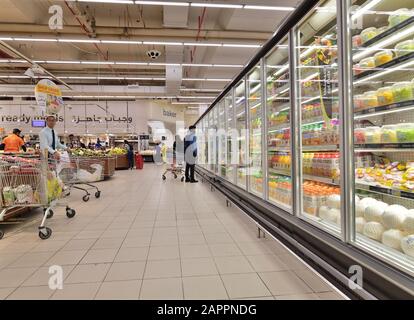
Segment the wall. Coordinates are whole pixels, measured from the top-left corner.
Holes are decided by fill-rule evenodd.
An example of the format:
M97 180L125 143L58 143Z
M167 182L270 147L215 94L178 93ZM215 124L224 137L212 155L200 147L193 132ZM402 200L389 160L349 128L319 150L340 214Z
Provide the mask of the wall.
M148 132L148 120L158 120L163 122L168 129L175 133L175 129L176 121L184 121L184 112L175 106L163 101L138 100L136 101L108 101L66 102L64 108L59 115L59 121L56 128L60 133L73 134L124 133L144 133ZM9 132L14 128L20 128L24 134L40 132L40 128L32 128L31 121L37 117L42 116L34 102L22 101L0 101L0 127L4 128L5 132Z

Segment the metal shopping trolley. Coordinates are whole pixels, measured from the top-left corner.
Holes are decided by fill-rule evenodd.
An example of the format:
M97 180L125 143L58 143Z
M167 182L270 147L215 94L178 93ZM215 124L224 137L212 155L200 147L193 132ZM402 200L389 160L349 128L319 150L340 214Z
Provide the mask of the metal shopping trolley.
M167 177L167 173L173 175L174 179L177 179L179 176L182 183L185 179L184 174L184 169L182 165L181 157L182 158L179 154L175 154L175 152L171 153L170 152L166 155L168 160L171 164L170 167L167 167L162 176L162 179L165 181ZM172 161L172 162L169 161L173 160Z
M57 169L59 178L67 185L69 189L75 189L83 191L85 194L82 198L84 202L88 202L91 194L89 191L93 190L96 198L100 198L101 194L101 190L95 185L92 183L104 180L104 170L105 164L104 159L68 156L69 157L60 161ZM66 192L69 194L70 190Z
M40 207L44 209L43 217L39 227L39 237L42 239L47 239L51 236L52 232L50 228L45 226L46 220L54 215L52 208L62 205L66 207L66 214L68 218L73 218L77 212L66 204L59 203L65 195L65 187L63 182L58 177L56 171L57 166L55 161L51 160L29 159L8 156L6 157L0 157L0 185L1 197L0 195L2 209L0 213L0 222L5 220L7 211L16 208L26 207L33 208ZM0 231L0 239L4 235L3 231Z

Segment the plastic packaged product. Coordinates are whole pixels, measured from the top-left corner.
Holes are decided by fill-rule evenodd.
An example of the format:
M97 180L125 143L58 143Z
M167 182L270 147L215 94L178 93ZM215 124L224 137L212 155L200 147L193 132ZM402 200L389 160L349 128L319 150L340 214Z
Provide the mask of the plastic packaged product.
M363 41L361 35L356 35L352 37L352 42L353 48L359 48L363 43Z
M364 128L356 128L354 131L354 138L355 144L364 144L366 143L365 130Z
M15 194L13 188L9 187L4 187L3 189L3 193L4 205L7 206L13 205L15 201Z
M17 187L14 190L16 197L16 203L22 204L26 204L33 203L33 191L31 186L27 185L21 185Z
M375 240L380 241L381 241L382 237L383 232L384 234L385 229L383 225L381 223L377 222L367 222L364 226L363 230L363 234L368 237Z
M387 207L382 217L383 225L388 229L402 229L404 220L405 220L406 216L408 210L404 207L400 205L392 205L388 207Z
M360 36L361 36L363 43L364 43L372 39L378 35L378 31L377 28L373 27L371 27L362 31Z
M412 15L409 9L405 8L401 8L390 15L388 20L389 24L389 27L393 27L406 20L410 18Z
M412 84L411 82L401 82L393 85L392 88L394 98L395 102L401 102L410 100L414 100L414 96Z
M386 246L394 249L400 251L402 251L401 245L401 241L404 237L404 233L399 230L395 229L391 229L386 231L382 234L382 243Z
M384 87L377 90L377 97L379 106L389 105L390 104L394 103L394 96L392 87Z
M411 234L413 234L414 232L414 209L412 209L407 212L405 219L403 223L403 230L408 232Z
M363 231L363 229L366 223L366 220L362 217L357 217L355 220L355 222L356 232L361 234Z
M403 238L401 241L401 247L404 253L409 256L414 257L414 234L413 234Z
M372 69L376 67L375 57L368 57L368 58L362 59L359 63L360 68L364 70L365 69Z
M397 57L400 57L414 52L414 40L408 40L397 44L395 47L395 49Z
M385 50L379 52L374 55L376 67L384 64L393 60L393 52L390 50Z
M365 133L366 143L369 144L377 144L381 143L381 129L378 127L369 127L365 129Z
M381 143L397 143L398 141L396 128L398 127L395 125L386 125L381 128Z
M385 211L385 210L388 206L389 205L383 202L377 201L377 202L372 204L367 207L366 206L364 217L368 222L374 221L375 222L382 222L382 217Z
M334 194L329 196L328 197L326 201L327 206L331 208L340 209L341 204L341 200L340 195Z
M399 124L395 127L397 127L396 131L397 133L397 139L399 143L410 143L414 142L414 123L402 123L404 124Z
M358 63L359 64L355 64L353 67L353 73L355 76L360 74L364 71L363 70L360 64Z
M355 111L360 111L364 109L364 102L363 95L355 95L354 98L354 107Z
M363 104L363 109L373 108L378 107L378 97L376 92L374 91L369 91L365 93L362 98Z

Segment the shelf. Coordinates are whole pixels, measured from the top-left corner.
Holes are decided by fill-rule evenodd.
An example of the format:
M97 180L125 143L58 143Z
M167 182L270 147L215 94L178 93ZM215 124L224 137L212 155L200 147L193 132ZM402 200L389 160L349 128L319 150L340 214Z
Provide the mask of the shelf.
M408 61L407 65L408 64L414 64L414 52L410 53L403 56L398 57L389 62L382 65L376 68L368 70L360 74L353 77L354 81L354 85L365 81L370 79L380 77L378 76L389 74L396 70L400 70L403 63Z
M271 152L290 152L291 150L290 146L281 146L277 147L273 146L268 146L268 151Z
M267 97L267 101L272 101L277 97L284 94L289 93L290 85L288 82L287 84L277 89L275 94L268 98Z
M398 190L396 189L388 188L371 184L358 180L356 180L356 188L360 190L363 190L372 192L380 194L388 195L402 198L414 200L414 192Z
M324 177L315 176L311 175L304 174L303 177L303 179L308 180L316 181L328 184L335 185L339 185L339 179L335 179Z
M400 103L395 103L383 106L376 107L364 110L357 112L353 113L355 114L354 119L358 120L359 119L367 118L368 117L381 115L400 112L413 110L414 108L414 100L407 100L409 101L398 102Z
M272 168L268 168L268 172L271 174L281 175L289 177L291 177L291 172L287 170Z
M285 125L275 126L269 127L268 130L269 133L275 132L282 131L290 129L290 127L287 127L285 126L289 124L283 124Z
M397 143L393 144L358 144L354 147L355 152L414 152L414 143Z
M339 145L316 145L314 146L302 146L302 151L304 152L321 151L339 151Z

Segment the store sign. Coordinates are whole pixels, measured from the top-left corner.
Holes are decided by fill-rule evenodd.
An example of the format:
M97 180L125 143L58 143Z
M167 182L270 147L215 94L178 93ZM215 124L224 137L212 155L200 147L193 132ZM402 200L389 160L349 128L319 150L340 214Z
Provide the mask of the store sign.
M32 121L46 120L46 116L42 116L38 115L32 116L24 114L20 115L22 116L12 115L4 115L0 116L1 122L16 123L21 123L28 124ZM58 116L57 119L58 122L62 122L64 121L64 117L62 116Z
M63 100L61 91L59 87L55 83L50 80L46 79L41 79L35 87L35 95L37 103L41 110L42 111L49 115L55 115L59 113L63 106Z
M132 117L117 117L113 115L111 116L98 116L94 115L89 117L84 117L74 116L73 118L73 122L77 123L75 124L84 123L97 122L101 123L105 121L106 123L115 122L132 123L133 120Z
M163 116L169 117L173 117L176 118L177 114L174 112L173 112L163 109Z

